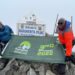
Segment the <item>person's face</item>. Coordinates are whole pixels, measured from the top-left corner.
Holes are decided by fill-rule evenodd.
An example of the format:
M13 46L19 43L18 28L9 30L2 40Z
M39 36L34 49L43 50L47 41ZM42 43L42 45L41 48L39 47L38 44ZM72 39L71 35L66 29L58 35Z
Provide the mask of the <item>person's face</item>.
M62 30L65 28L65 21L64 23L60 22L62 23L58 23L58 28Z
M59 23L58 26L59 28L63 28L64 24L63 23Z

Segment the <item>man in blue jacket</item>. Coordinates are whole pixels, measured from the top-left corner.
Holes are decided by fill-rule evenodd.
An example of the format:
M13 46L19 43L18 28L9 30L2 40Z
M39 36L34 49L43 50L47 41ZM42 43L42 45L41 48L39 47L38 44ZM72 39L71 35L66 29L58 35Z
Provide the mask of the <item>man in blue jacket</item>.
M0 42L3 42L5 45L11 38L11 36L13 32L11 28L9 26L5 25L3 25L0 21Z
M0 56L1 54L1 53L4 47L8 42L10 40L13 33L12 29L7 25L3 25L1 21L0 23ZM0 58L0 64L3 63L3 64L4 65L0 66L0 70L3 69L8 62L8 60L6 59Z

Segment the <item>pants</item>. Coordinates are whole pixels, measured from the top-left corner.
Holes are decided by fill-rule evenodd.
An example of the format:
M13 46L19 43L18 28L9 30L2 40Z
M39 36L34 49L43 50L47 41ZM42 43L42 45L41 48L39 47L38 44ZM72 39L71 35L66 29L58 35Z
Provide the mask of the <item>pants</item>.
M1 54L1 53L4 47L3 48L2 44L0 44L0 56Z
M2 62L4 64L3 67L0 67L0 71L1 70L6 66L9 61L9 59L0 58L0 66ZM0 56L1 54L1 53L6 44L6 43L3 42L4 45L1 44L2 42L0 44Z
M65 75L66 64L59 64L58 67L58 71L59 75ZM75 40L72 41L72 46L74 46L75 44ZM63 43L63 47L66 48L66 47ZM73 57L73 59L74 59L74 58Z
M7 43L8 42L1 42L0 40L0 56L3 49Z
M65 75L66 64L58 64L58 65L57 69L58 67L57 71L59 74L60 75Z

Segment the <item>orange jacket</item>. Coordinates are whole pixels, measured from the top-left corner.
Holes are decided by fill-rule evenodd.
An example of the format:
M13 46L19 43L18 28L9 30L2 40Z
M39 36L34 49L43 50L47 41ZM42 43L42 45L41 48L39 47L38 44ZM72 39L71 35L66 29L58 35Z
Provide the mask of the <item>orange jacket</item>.
M66 56L71 56L72 54L72 41L74 40L74 36L72 30L72 28L70 26L68 29L62 32L60 31L59 30L58 34L59 42L60 40L61 44L65 44L66 48Z

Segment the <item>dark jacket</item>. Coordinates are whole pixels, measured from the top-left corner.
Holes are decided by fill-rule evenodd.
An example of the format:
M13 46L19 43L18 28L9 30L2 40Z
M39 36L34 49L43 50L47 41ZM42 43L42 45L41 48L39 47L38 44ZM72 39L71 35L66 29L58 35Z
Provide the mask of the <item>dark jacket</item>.
M11 34L13 33L12 29L8 26L6 25L5 24L1 30L0 28L0 41L3 42L7 43L11 38Z

